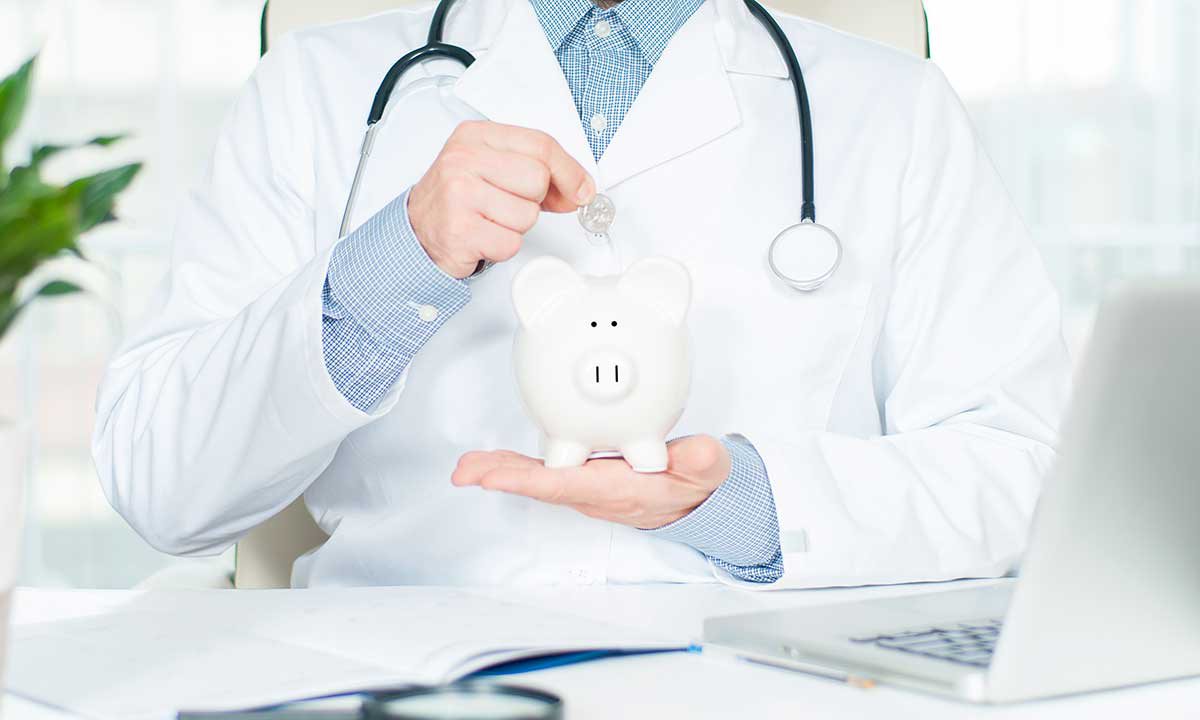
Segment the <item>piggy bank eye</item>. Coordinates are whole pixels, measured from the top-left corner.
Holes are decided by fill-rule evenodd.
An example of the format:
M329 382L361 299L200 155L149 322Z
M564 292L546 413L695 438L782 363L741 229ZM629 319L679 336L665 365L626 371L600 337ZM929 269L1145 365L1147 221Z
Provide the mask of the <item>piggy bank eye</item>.
M614 328L618 326L618 322L614 320L611 324Z
M591 327L595 328L598 327L598 323L594 321L592 322L591 323Z

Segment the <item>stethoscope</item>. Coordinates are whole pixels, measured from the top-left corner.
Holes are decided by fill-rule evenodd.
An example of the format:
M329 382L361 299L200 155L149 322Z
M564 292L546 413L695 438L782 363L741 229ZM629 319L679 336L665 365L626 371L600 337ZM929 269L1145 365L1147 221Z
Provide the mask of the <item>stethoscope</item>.
M829 228L816 222L813 128L808 94L802 70L791 43L770 13L757 0L744 0L746 7L767 29L787 65L797 103L801 137L803 195L800 222L785 229L775 237L768 250L767 258L770 269L779 280L797 291L812 292L822 288L836 272L842 261L843 249L839 237ZM367 128L341 226L340 236L346 235L379 124L386 114L392 94L401 78L412 68L427 60L449 59L469 68L476 58L466 49L442 41L447 15L456 0L440 0L432 18L426 45L404 55L389 69L377 91L368 117Z

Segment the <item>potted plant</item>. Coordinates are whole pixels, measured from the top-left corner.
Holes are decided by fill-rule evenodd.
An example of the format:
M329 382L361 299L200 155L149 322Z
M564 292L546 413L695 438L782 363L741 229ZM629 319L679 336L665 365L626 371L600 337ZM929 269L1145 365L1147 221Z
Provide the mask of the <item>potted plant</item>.
M4 150L21 121L30 96L35 57L0 82L0 344L12 329L24 310L39 297L58 296L81 291L86 274L78 271L87 265L76 241L81 234L101 224L114 220L113 209L116 196L130 184L141 168L140 164L129 164L59 185L42 180L41 168L52 157L81 145L107 146L119 141L119 136L99 137L80 145L47 145L34 147L25 163L9 165ZM27 456L28 432L24 422L17 416L17 408L0 406L0 628L7 623L10 590L15 583L21 530L23 473ZM3 647L0 643L0 669L3 663Z

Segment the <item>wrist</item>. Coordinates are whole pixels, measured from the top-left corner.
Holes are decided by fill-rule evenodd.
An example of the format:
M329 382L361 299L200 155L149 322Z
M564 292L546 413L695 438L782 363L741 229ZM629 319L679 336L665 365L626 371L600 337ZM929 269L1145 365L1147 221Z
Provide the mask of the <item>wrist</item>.
M406 200L405 213L408 225L418 244L428 258L437 268L450 277L460 281L466 279L476 272L479 264L477 260L457 258L437 242L437 230L429 220L428 204L425 199L423 184L419 183L408 191Z
M697 478L699 491L693 503L659 525L667 525L678 521L692 514L712 497L729 479L732 471L733 459L729 449L725 442L711 436L705 436L701 451L708 456L701 462L704 467Z
M778 523L768 475L760 456L746 439L736 435L723 437L719 442L730 462L728 474L704 501L690 512L671 523L650 531L653 535L689 545L712 559L742 568L771 564L778 554L779 542Z
M340 308L339 315L350 316L384 348L396 354L414 354L428 334L432 333L466 305L471 296L467 284L449 275L432 261L416 236L406 209L410 192L405 192L338 244L331 257L326 280L331 296Z
M409 190L405 197L404 215L415 239L428 258L444 272L449 273L440 254L429 242L430 234L425 225L423 208L424 204L421 199L422 187L419 182Z

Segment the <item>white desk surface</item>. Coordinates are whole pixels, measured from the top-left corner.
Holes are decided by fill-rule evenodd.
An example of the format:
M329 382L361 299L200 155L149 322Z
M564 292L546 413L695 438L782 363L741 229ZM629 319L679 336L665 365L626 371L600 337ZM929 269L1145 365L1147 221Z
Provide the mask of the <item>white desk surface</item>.
M979 707L884 687L864 691L813 677L702 654L673 653L601 661L526 674L512 680L555 692L566 700L569 720L662 718L687 715L693 718L809 717L818 718L983 718L1001 720L1012 718L1200 718L1200 678L1007 707ZM782 607L816 605L864 597L919 592L947 586L922 585L887 588L760 593L749 593L715 585L703 586L605 586L572 588L482 589L472 592L518 601L635 627L654 627L683 630L698 637L704 617ZM122 605L138 597L140 591L67 591L18 590L13 623L22 624L94 615ZM4 699L4 720L66 720L67 715L8 694Z

